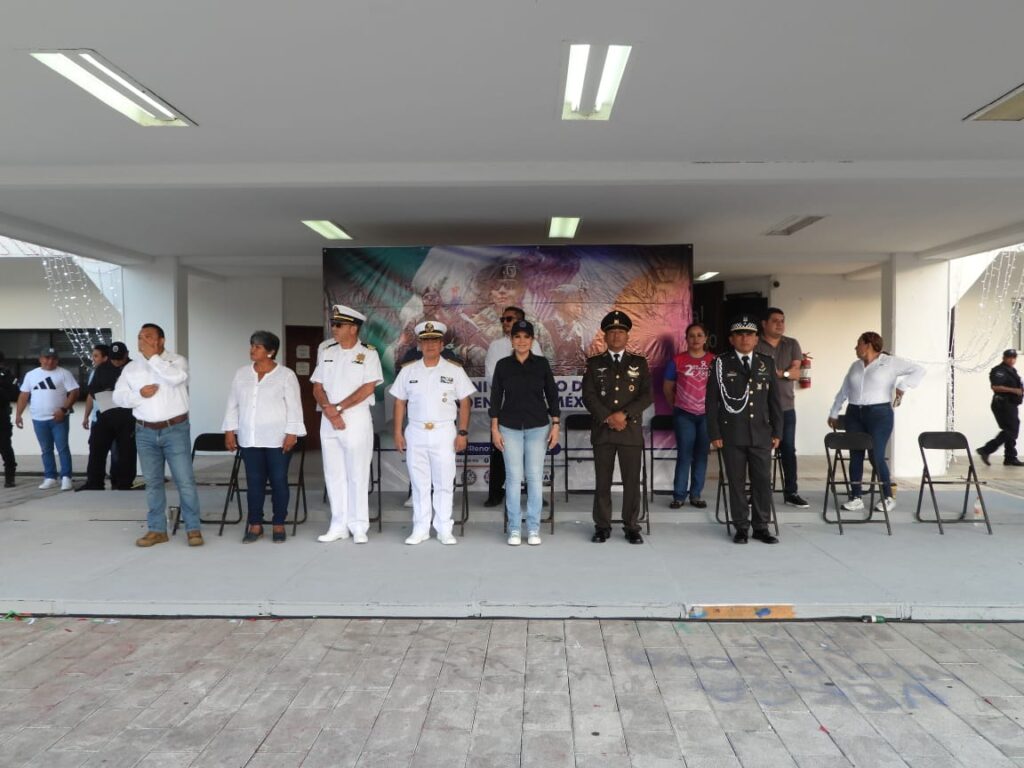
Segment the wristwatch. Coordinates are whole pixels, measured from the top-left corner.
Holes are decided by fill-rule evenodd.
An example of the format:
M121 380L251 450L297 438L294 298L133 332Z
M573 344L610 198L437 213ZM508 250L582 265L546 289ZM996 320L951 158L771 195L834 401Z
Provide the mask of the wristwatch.
M785 370L784 372L783 370L782 376L783 378L788 379L790 378L790 374L789 370Z
M457 431L457 435L463 437L467 437L470 433L466 430L464 429L460 429Z
M334 406L334 407L338 414L345 412L344 411L344 409L340 403Z

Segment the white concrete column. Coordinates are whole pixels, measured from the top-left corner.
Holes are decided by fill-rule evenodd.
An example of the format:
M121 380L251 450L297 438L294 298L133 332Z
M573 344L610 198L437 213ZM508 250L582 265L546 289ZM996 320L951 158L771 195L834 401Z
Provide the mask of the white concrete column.
M128 266L123 267L123 292L125 341L131 350L135 350L135 337L142 323L155 323L165 330L167 349L188 356L188 281L186 272L176 257L165 257L146 265Z
M947 399L946 364L949 330L949 267L946 261L924 261L910 254L893 254L883 268L882 281L882 333L886 349L894 355L920 363L927 369L927 375L918 387L908 391L896 413L894 434L890 445L891 467L894 477L920 478L921 462L917 439L922 431L942 431L946 429ZM942 453L928 456L930 466L944 468Z

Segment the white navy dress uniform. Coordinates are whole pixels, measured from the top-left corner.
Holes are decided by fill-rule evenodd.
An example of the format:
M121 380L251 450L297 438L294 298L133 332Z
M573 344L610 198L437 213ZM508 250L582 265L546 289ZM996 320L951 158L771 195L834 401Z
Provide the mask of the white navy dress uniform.
M425 365L422 359L410 362L403 366L389 391L396 399L408 402L408 424L404 431L407 457L406 461L412 487L413 511L413 531L405 543L416 544L429 538L432 513L434 530L441 543L456 543L452 532L452 514L456 465L455 447L459 401L474 395L477 390L462 367L442 357L432 366ZM420 340L442 338L448 328L441 322L422 322L414 329Z
M331 523L327 533L318 538L325 542L347 538L350 534L356 543L365 543L369 526L368 494L374 435L371 410L375 400L372 392L367 398L343 411L344 429L336 430L326 416L321 417L320 432L325 481L331 509ZM376 386L384 381L378 352L371 346L358 340L353 347L346 349L336 342L324 348L310 381L321 384L330 403L339 403L365 384L373 382ZM366 316L342 305L334 305L332 322L347 322L361 326Z

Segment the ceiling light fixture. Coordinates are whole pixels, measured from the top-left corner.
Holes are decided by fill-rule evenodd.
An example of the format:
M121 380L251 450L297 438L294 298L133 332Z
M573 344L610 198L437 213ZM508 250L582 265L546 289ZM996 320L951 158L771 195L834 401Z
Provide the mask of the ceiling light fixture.
M964 118L965 121L1019 121L1024 120L1024 84L1022 84Z
M31 52L31 56L78 86L113 109L144 127L183 127L197 125L153 93L105 60L95 51L88 49L48 51Z
M714 277L720 274L718 271L710 271L702 273L695 280L701 282L709 280Z
M764 234L768 236L789 236L825 218L823 215L798 215L786 219L775 226Z
M302 220L302 223L326 239L331 240L351 240L352 238L346 231L329 220Z
M552 217L550 221L549 232L549 238L553 238L570 239L574 238L580 221L580 217Z
M587 44L570 44L562 112L562 120L609 120L625 71L631 52L631 45L607 45L599 82L595 87L593 81L596 76L588 65L599 56L590 57L592 45Z

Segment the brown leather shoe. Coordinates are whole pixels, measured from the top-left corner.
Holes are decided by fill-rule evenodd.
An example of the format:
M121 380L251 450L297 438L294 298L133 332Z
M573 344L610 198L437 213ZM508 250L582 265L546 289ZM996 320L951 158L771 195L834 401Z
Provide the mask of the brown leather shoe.
M136 540L136 545L139 547L150 547L162 543L168 542L168 536L165 532L149 531L142 537Z
M198 529L193 531L187 531L188 546L193 547L202 546L204 543L202 535Z

